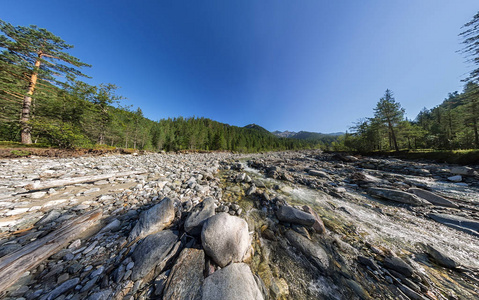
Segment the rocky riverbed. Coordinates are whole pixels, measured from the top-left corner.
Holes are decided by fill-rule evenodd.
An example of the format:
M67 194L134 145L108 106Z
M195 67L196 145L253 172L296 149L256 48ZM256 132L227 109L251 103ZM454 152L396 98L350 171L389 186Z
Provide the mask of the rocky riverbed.
M414 162L395 159L375 159L322 153L318 150L244 155L230 153L115 155L97 157L0 159L0 298L5 299L479 299L479 179L477 166L456 166L427 162Z

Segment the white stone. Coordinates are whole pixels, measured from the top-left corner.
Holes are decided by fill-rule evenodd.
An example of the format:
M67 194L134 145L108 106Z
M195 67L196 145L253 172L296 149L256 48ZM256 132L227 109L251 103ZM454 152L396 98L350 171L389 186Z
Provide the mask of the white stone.
M460 175L454 175L456 176L452 176L447 178L449 181L456 182L461 182L462 180L462 176Z

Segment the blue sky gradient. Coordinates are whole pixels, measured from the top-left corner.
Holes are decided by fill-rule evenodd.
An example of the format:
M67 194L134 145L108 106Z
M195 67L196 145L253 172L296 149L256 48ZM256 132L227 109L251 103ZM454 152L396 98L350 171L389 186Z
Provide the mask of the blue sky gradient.
M146 117L154 120L180 116L201 116L238 126L256 123L271 131L276 130L331 132L346 131L359 118L372 116L375 105L386 89L391 89L409 118L414 118L423 107L431 108L441 103L448 93L462 90L462 80L472 68L457 51L461 49L460 27L470 20L479 9L478 0L452 1L448 0L346 1L268 1L247 0L225 1L162 1L156 0L126 1L56 0L42 1L17 0L0 2L0 18L15 25L36 25L47 29L76 47L69 52L94 67L83 71L92 77L90 84L113 83L121 87L118 93L128 98L123 104L141 108Z

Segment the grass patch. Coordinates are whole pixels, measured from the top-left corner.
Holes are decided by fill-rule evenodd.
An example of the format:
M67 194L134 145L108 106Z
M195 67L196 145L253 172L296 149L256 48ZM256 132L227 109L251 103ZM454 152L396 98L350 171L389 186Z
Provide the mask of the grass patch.
M42 143L23 144L19 142L5 141L0 141L0 148L56 148L49 145Z
M11 153L10 154L15 157L25 157L31 155L31 152L30 151L22 150L13 150L9 152Z

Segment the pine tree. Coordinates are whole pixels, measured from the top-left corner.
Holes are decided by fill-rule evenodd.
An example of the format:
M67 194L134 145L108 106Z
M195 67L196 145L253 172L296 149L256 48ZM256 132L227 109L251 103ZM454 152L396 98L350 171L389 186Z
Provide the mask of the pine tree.
M401 106L400 103L396 102L391 91L387 89L384 96L380 100L377 104L376 108L374 109L375 113L375 117L388 127L391 139L394 144L395 151L399 151L396 135L395 129L398 124L404 119L404 110Z
M72 48L73 46L65 43L63 40L45 29L32 25L28 27L18 26L14 26L0 19L0 48L4 48L0 55L0 64L2 84L0 86L0 92L5 99L7 94L12 102L22 97L22 104L20 120L21 134L21 140L23 144L31 144L31 126L29 122L31 118L32 98L35 98L37 85L40 81L44 84L49 83L55 85L62 85L65 83L59 80L59 76L63 76L69 80L71 80L78 76L86 76L76 68L90 65L81 62L79 59L68 54L64 51Z

